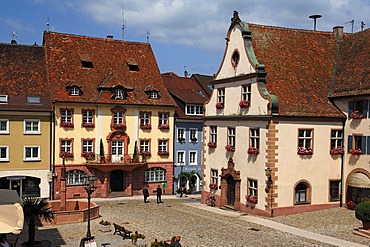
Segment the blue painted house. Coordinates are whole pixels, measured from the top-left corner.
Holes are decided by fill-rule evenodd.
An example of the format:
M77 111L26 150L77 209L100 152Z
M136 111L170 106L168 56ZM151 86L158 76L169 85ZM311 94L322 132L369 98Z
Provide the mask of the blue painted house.
M202 156L202 130L203 122L202 118L203 114L203 106L205 101L209 98L207 93L199 84L196 79L187 77L181 77L171 72L162 74L165 85L173 98L177 105L175 116L174 147L174 191L184 186L193 193L201 192Z

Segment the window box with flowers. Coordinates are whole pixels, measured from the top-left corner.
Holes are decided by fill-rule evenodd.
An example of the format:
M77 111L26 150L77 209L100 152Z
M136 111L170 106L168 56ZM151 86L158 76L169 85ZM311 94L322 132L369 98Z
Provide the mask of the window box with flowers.
M99 231L106 232L112 231L111 230L111 224L110 222L101 220L99 223Z
M169 152L165 151L159 151L158 154L160 156L168 156L169 154Z
M336 147L338 148L334 148L330 150L330 155L334 155L343 154L344 152L344 148L342 147Z
M313 150L311 148L299 147L298 150L297 154L300 155L311 155L313 154Z
M73 153L69 152L61 152L60 155L60 157L64 158L63 157L65 158L70 157L74 157Z
M247 204L246 202L246 204L252 206L256 206L254 205L258 203L258 198L255 196L247 195L249 196L245 196Z
M74 127L74 124L71 122L61 122L60 126L61 124L61 127L72 128Z
M94 128L95 126L95 124L93 123L83 123L83 127L88 128Z
M211 191L211 192L215 192L218 188L217 184L210 184L209 187Z
M142 155L147 156L151 156L151 152L147 151L140 151L139 154Z
M248 154L254 155L258 155L259 154L259 150L257 148L253 147L249 147L247 153L248 151Z
M151 125L149 124L145 124L147 125L142 125L141 124L140 129L151 129Z
M356 149L357 148L353 148L349 150L350 154L355 155L362 155L363 154L362 150L358 148Z
M218 109L224 109L224 104L221 102L217 102L219 103L216 103L215 107Z
M239 103L240 108L245 108L246 109L250 107L250 102L247 100L241 100Z
M82 153L82 156L87 160L94 160L95 158L95 154L92 152L86 152Z
M113 128L118 129L125 129L126 127L126 125L122 123L115 123L114 125L113 123Z
M218 145L214 142L210 142L207 144L209 148L216 148L217 146Z
M165 124L161 125L159 125L158 128L161 129L169 129L169 125Z
M363 119L364 117L362 113L358 110L356 110L351 113L351 118L354 119Z
M231 145L226 145L225 147L226 151L231 152L235 152L235 147Z

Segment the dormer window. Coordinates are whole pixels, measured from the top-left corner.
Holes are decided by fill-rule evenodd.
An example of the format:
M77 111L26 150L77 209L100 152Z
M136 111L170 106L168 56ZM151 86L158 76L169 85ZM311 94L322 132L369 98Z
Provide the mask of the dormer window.
M71 96L79 96L80 94L80 88L76 86L74 86L70 88L69 93Z
M126 61L128 65L129 71L139 71L139 68L138 64L135 59L131 58L132 59L127 59Z
M149 98L152 99L158 99L158 92L156 91L151 91L149 94Z
M28 96L27 99L27 103L30 104L40 104L40 97L38 96Z
M0 95L0 104L7 104L8 102L8 95Z
M89 55L85 54L79 54L80 59L82 68L94 68L92 60L90 59Z
M114 94L114 99L124 99L124 95L122 89L117 89Z

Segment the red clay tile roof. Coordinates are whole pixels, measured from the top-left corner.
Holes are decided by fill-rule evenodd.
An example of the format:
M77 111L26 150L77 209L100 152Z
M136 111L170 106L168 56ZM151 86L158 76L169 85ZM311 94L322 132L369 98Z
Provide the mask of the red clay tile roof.
M323 32L293 29L252 24L248 24L252 35L253 48L259 63L265 65L265 69L267 73L266 80L266 85L269 92L277 96L279 103L279 115L296 116L325 117L343 117L343 115L327 98L330 86L335 54L336 42L333 34L329 32Z
M366 30L352 34L349 34L344 37L339 47L339 51L336 63L335 73L333 83L332 91L330 96L335 97L341 96L360 95L370 94L370 68L369 64L370 58L370 29L366 29Z
M91 37L51 32L45 32L43 41L46 51L46 56L48 76L52 94L52 99L56 101L71 102L101 103L120 104L133 104L165 106L175 106L175 104L165 87L150 44L109 39ZM121 100L116 100L111 97L115 86L121 86L127 89L128 98ZM66 88L73 80L73 85L80 86L83 94L80 96L70 96ZM148 95L144 90L149 85L159 90L160 98L156 100L149 99ZM82 68L82 60L92 62L92 68ZM133 69L129 70L129 65L138 66L138 72Z
M209 88L210 87L212 88L212 83L211 83L214 77L212 76L205 75L199 74L192 74L192 76L191 77L195 79L201 86L205 92L206 92L208 96L210 96L212 92L212 89Z
M186 116L184 112L185 110L185 104L194 104L203 105L205 101L209 98L207 94L202 87L198 84L194 78L184 77L180 77L172 72L162 73L163 80L168 90L174 98L178 105L177 112L178 117L183 118L183 117L190 118L198 119L199 117L190 116Z
M45 64L45 54L44 47L40 46L34 46L10 44L0 44L0 95L8 95L8 104L0 104L1 110L16 110L37 111L52 111L52 106L47 85L46 69ZM36 96L40 97L40 104L31 104L27 103L27 96Z

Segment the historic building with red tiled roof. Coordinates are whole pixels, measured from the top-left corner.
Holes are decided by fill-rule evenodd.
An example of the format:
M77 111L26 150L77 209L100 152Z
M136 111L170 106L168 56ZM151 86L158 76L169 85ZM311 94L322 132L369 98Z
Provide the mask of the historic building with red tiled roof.
M215 196L217 206L263 215L274 216L341 206L350 196L346 194L347 176L343 171L353 168L351 162L347 163L347 157L352 152L344 148L346 144L344 137L350 128L355 128L352 123L347 129L346 113L348 110L343 103L334 104L340 96L335 94L344 86L336 84L336 79L348 82L347 73L355 73L351 78L359 81L350 80L353 85L369 84L369 70L367 65L369 50L368 31L350 35L343 35L343 27L335 27L332 32L322 32L251 24L242 22L235 10L226 38L227 42L223 60L212 84L214 88L209 100L205 105L203 137L204 142L202 202L207 202L210 196ZM358 167L368 180L369 174L364 167L365 162ZM357 145L361 142L359 137L352 137L353 145ZM365 43L364 51L359 52L361 40ZM361 61L351 64L354 57L360 57ZM333 98L327 98L331 90ZM364 103L362 110L369 108ZM360 136L364 133L356 129Z
M184 188L192 193L199 193L202 189L201 185L202 179L202 132L203 122L202 118L203 114L203 106L205 101L209 98L206 92L196 80L192 77L181 77L171 72L162 74L165 85L176 103L177 107L175 115L174 148L174 178L175 176L174 190L182 192L178 190Z

